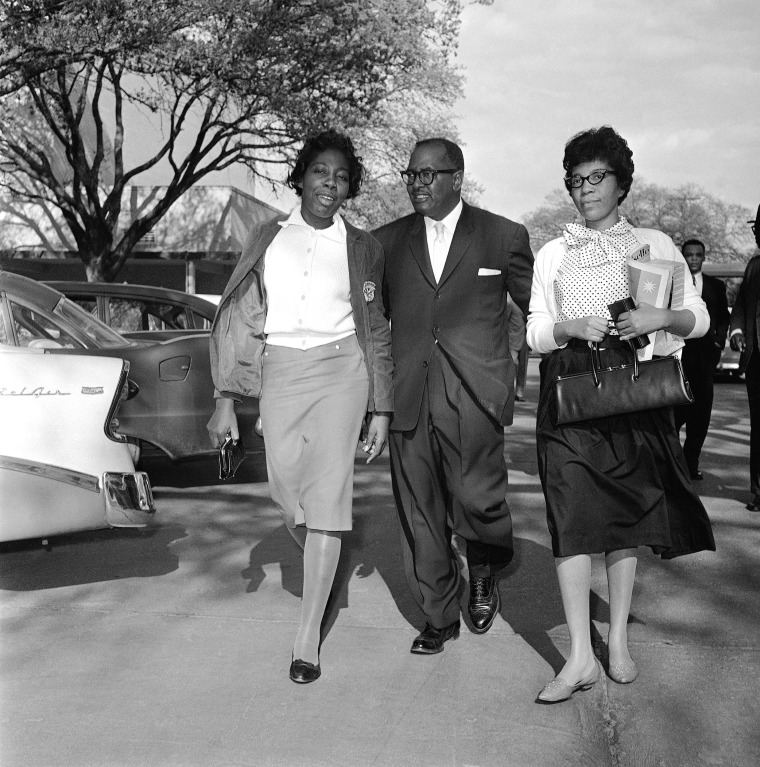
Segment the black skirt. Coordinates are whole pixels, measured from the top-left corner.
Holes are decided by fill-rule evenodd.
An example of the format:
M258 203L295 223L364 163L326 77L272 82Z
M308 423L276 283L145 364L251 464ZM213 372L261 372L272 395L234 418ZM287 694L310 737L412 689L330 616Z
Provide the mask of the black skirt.
M590 349L585 341L574 341L548 355L540 363L540 394L537 418L537 447L539 472L547 506L547 518L555 557L596 553L645 546L667 559L702 550L716 550L710 522L702 503L692 486L670 408L556 426L555 376L590 371ZM601 356L603 366L615 366L632 362L632 352L615 336L607 336Z

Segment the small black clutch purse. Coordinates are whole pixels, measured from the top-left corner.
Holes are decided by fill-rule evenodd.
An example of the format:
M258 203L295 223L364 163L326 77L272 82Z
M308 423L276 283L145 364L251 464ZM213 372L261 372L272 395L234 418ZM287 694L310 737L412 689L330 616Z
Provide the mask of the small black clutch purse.
M245 448L241 437L235 442L229 432L219 449L219 478L223 480L232 478L245 457Z

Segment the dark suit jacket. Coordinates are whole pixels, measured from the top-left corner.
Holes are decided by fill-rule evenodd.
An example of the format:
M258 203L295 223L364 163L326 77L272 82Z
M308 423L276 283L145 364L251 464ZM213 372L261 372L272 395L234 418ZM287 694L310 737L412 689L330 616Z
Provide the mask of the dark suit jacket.
M507 292L527 316L530 295L533 261L527 230L522 225L464 203L440 283L436 284L428 253L424 218L416 213L397 220L373 232L385 250L384 300L391 322L395 414L390 429L402 431L413 429L418 421L429 362L437 344L472 395L492 417L504 425L512 422L514 402L514 370L510 354L507 309ZM483 269L492 270L495 274L478 274Z
M742 355L742 361L740 365L741 373L745 370L750 358L754 351L760 348L760 320L758 316L760 312L760 256L756 256L748 262L731 314L730 331L738 329L744 333L746 345L746 353Z
M684 358L685 363L691 357L695 367L699 367L703 375L712 375L720 355L720 351L725 346L730 320L725 283L721 280L703 273L702 297L706 305L710 318L710 326L705 335L699 338L687 339L685 343Z

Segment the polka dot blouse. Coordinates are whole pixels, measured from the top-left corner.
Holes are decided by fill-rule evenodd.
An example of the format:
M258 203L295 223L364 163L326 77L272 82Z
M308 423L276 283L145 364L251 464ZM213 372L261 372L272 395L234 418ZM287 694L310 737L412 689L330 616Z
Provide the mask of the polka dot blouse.
M579 224L567 224L564 233L566 252L559 268L554 286L554 293L560 321L580 318L593 315L611 319L607 305L630 295L626 265L628 253L638 248L640 244L634 235L633 228L624 217L612 228L602 231L593 230Z

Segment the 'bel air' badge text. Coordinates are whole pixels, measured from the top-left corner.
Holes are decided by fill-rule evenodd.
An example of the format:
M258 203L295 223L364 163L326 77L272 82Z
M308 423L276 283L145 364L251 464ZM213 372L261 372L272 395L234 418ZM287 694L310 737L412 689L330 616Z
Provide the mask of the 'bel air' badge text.
M95 387L82 387L81 392L84 395L92 395L103 394L104 390L102 386Z
M4 388L0 388L0 396L19 396L34 397L36 398L44 396L69 396L72 392L63 392L57 389L55 390L51 390L41 386L30 388L24 387L19 391L11 390Z

